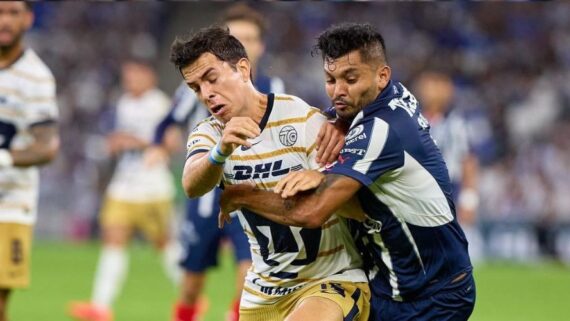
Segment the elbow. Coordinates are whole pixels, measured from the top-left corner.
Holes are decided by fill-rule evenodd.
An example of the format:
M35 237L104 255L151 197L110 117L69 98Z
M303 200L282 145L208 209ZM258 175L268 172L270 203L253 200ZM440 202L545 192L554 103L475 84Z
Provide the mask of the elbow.
M297 225L303 228L313 229L320 228L327 221L330 216L325 213L317 211L308 211L303 214L298 216L296 220Z
M183 177L182 182L183 189L185 193L188 198L195 198L203 196L208 191L205 191L194 184L191 184L187 178Z

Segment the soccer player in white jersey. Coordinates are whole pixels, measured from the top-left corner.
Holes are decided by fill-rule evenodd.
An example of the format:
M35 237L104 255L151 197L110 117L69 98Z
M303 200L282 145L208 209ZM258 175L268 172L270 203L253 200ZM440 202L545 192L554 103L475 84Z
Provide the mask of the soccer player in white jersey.
M55 157L59 147L59 141L56 124L58 113L56 103L54 78L50 70L40 59L32 49L26 49L22 42L23 35L32 26L34 17L30 5L23 2L0 2L0 321L6 321L8 297L12 289L28 287L29 283L30 255L33 225L36 221L38 190L38 166L48 163Z
M255 89L251 80L251 67L242 44L224 28L210 27L197 32L188 40L177 39L172 47L171 60L178 67L187 83L204 103L213 116L197 126L188 138L188 158L184 168L183 183L186 193L192 198L210 191L221 179L224 185L248 182L269 190L288 172L305 168L318 168L315 149L318 131L327 120L318 110L309 106L299 98L287 95L263 94ZM362 261L357 254L344 220L334 216L321 226L310 229L293 228L271 222L252 212L244 210L238 213L239 220L249 239L253 263L247 275L241 300L239 317L240 321L297 320L368 320L368 286L360 266Z
M118 100L115 131L108 136L108 146L111 154L118 157L118 162L107 190L100 218L102 230L103 244L95 277L91 302L74 302L70 308L70 314L77 319L92 321L112 321L112 305L121 288L127 273L128 261L127 245L134 231L141 231L163 255L164 265L168 276L177 284L180 272L176 265L175 245L171 241L170 231L172 215L172 205L174 194L173 178L170 172L166 161L151 167L146 166L143 159L143 152L151 144L156 126L169 111L170 101L166 94L157 88L155 73L151 65L141 60L131 59L122 64L122 84L125 92Z
M219 198L221 191L218 187L200 197L189 199L186 204L186 218L181 226L180 239L184 248L184 253L180 261L184 274L179 298L173 310L173 321L193 321L205 313L209 304L206 298L200 297L207 279L206 271L217 266L223 240L231 243L236 263L236 278L235 295L226 315L226 321L237 321L239 314L239 304L245 276L251 265L251 257L247 238L238 222L225 225L223 229L218 229ZM253 84L257 90L265 94L272 93L284 93L284 82L279 77L269 77L259 68L258 63L264 51L264 39L266 35L267 25L261 13L241 3L227 9L221 16L221 23L227 26L232 34L243 44L251 64ZM154 145L160 146L166 141L174 126L192 129L201 121L211 115L186 83L182 82L175 93L171 110L156 130ZM163 159L168 153L166 148L151 148L147 154L147 159L151 164L154 159ZM219 298L210 298L215 305Z
M465 119L459 110L453 107L453 101L455 89L452 79L448 75L434 71L428 71L421 74L417 80L418 97L422 104L423 113L430 123L430 133L440 150L448 168L452 186L453 198L457 206L457 216L469 243L469 251L472 261L476 262L483 258L483 240L477 225L477 211L479 203L478 180L478 161L476 156L472 151Z
M337 210L356 197L362 205L344 213L362 222L354 225L358 243L362 253L370 259L368 270L372 293L371 306L371 320L431 321L435 320L466 321L472 313L475 302L475 286L465 236L457 221L451 193L451 184L445 163L429 132L429 124L422 114L418 101L402 84L392 80L383 37L369 24L344 24L330 27L318 37L316 48L322 55L326 81L325 87L339 117L352 121L351 128L337 162L328 168L325 174L313 171L291 173L276 186L274 194L244 184L228 186L221 199L223 213L239 208L252 210L276 222L309 228L322 224ZM298 191L304 191L317 186L314 191L291 197Z

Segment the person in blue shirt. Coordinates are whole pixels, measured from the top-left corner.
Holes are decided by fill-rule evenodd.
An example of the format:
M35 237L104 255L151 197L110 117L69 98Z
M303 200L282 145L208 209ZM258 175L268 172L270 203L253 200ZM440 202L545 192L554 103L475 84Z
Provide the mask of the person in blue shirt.
M262 191L248 185L229 185L221 196L220 226L228 219L227 214L236 209L244 207L279 223L309 228L321 226L335 211L340 210L348 217L355 219L354 234L363 255L369 262L368 270L372 295L371 320L467 320L473 311L475 300L475 286L465 236L457 221L450 180L444 160L430 134L428 121L422 116L418 101L402 84L391 80L391 70L387 63L386 50L382 36L369 24L344 24L329 28L319 36L316 48L322 55L326 80L325 87L339 117L351 121L351 126L337 162L327 168L324 173L313 171L295 172L282 179L274 189L274 193Z

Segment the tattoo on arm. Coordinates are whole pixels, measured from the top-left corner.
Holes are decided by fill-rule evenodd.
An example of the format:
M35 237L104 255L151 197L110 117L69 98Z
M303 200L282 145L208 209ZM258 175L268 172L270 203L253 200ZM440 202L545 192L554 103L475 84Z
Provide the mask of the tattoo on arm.
M326 174L325 177L324 181L318 186L315 193L319 195L323 193L326 189L333 185L336 181L343 177L342 175L334 174Z

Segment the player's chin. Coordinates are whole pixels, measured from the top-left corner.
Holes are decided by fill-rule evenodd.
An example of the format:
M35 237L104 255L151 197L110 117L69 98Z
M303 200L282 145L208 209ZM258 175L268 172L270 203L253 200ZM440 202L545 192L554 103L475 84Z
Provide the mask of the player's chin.
M341 118L346 120L350 120L354 118L358 113L360 111L355 107L351 106L347 106L341 110L336 110L337 115Z

